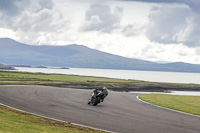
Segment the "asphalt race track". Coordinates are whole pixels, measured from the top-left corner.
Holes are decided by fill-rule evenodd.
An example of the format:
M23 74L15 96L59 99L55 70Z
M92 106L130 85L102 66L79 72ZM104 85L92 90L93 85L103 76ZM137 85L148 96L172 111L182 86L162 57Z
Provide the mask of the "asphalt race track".
M115 132L126 133L200 133L200 117L192 116L172 111L147 104L140 101L136 98L137 94L122 92L115 92L109 91L108 97L103 102L96 106L92 106L87 104L88 99L93 90L86 90L63 88L48 87L34 86L24 86L20 85L16 86L5 86L1 85L0 88L0 103L16 108L26 111L53 118L80 124L93 127L107 130Z

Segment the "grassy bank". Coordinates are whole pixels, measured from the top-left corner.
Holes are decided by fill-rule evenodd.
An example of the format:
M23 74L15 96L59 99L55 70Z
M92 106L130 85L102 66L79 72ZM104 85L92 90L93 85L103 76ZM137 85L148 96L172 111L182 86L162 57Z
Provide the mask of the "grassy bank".
M143 95L139 96L139 98L147 102L157 105L172 109L188 113L198 115L200 115L200 96L180 96L176 95L158 94L145 94L147 95Z
M180 84L164 83L148 82L136 80L125 80L106 78L91 77L83 76L68 75L56 74L50 74L34 73L20 72L0 71L0 85L22 84L27 85L43 85L47 86L66 87L71 87L84 89L98 88L104 86L105 86L112 90L119 91L154 91L175 90L199 90L200 92L200 85L190 84Z
M0 133L41 133L39 132L48 133L91 133L102 133L102 131L90 129L73 125L69 123L65 123L46 119L28 114L11 109L1 106L0 107Z

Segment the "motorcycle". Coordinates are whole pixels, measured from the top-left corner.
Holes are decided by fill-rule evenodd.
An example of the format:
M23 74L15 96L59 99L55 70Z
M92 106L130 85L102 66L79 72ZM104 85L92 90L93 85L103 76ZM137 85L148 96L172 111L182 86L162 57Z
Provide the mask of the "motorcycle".
M100 91L95 97L94 92L92 95L89 99L88 104L93 104L91 105L95 106L101 102L103 102L102 95L102 94Z

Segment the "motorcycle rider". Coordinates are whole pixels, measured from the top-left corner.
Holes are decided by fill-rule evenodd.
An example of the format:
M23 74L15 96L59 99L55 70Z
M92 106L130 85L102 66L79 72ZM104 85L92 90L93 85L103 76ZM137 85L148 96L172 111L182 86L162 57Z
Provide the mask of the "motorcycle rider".
M90 101L88 103L89 105L92 101L92 99L98 95L101 97L101 102L103 102L105 97L108 95L108 91L106 87L102 87L104 88L95 89L93 92L92 96L90 97Z

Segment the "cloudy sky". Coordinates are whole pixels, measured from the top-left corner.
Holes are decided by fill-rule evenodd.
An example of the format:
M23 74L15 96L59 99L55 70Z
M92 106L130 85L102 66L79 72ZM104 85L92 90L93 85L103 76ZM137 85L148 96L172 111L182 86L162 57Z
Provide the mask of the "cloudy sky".
M91 48L127 57L159 62L184 62L200 64L200 0L0 0L0 37L8 37L27 44L34 45L59 45L78 44L87 46Z

